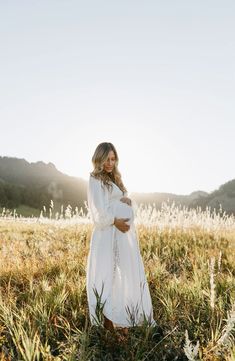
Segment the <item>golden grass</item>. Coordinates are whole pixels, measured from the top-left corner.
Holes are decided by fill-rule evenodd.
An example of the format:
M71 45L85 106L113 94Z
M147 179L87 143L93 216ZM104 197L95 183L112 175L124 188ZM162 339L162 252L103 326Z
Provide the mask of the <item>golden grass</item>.
M235 318L235 233L233 222L220 227L205 227L205 222L195 222L185 228L179 220L172 228L164 219L164 226L159 227L157 222L146 225L140 222L137 226L140 247L154 308L154 317L159 326L155 328L144 326L131 328L125 340L120 343L117 332L112 333L101 326L90 326L86 293L86 264L92 227L89 223L72 223L60 221L43 223L33 222L21 222L1 219L0 227L0 360L129 360L220 360L235 361L234 330Z

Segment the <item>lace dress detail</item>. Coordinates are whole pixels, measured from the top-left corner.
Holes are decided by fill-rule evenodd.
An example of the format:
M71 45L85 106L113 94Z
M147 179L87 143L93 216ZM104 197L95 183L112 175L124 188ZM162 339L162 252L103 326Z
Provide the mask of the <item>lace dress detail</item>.
M118 272L120 269L120 254L119 252L118 241L116 237L114 238L113 249L113 261L114 259L113 266L112 283L112 288L113 290L115 286L115 282L117 275L118 277ZM115 307L115 303L113 303L112 309L112 313L114 317L114 319L117 314L117 308Z
M117 272L117 269L120 264L120 257L119 250L117 242L117 240L115 237L113 249L114 253L114 261L113 272L113 276L112 281L113 279L113 285L114 283Z

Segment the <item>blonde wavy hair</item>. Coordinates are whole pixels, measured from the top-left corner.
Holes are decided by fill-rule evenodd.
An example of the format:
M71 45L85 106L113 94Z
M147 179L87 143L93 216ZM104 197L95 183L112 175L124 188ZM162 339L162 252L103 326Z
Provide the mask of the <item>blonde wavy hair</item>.
M115 147L112 143L106 142L101 142L96 148L94 153L92 157L92 161L94 169L90 174L92 176L96 178L101 180L103 186L105 186L110 190L113 186L114 185L110 182L114 182L120 189L123 193L127 191L122 181L121 173L118 169L119 158ZM114 167L111 173L106 172L103 167L108 157L110 151L113 151L115 156L115 162Z

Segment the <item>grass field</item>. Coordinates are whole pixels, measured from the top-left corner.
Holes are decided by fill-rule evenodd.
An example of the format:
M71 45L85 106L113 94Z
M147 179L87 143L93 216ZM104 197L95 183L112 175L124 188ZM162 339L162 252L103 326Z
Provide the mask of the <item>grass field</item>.
M20 205L20 206L15 208L7 211L10 212L13 214L15 210L15 213L24 217L39 217L40 213L40 210L36 209L26 205ZM1 215L4 211L4 207L0 207L0 213Z
M121 340L118 330L112 333L100 325L90 326L86 293L86 264L92 227L88 219L50 221L45 219L31 222L0 218L0 360L71 360L118 360L122 361L169 360L218 360L235 361L235 218L224 215L165 206L159 211L150 206L136 209L136 223L140 247L154 308L154 318L159 325L154 328L146 325L131 328L128 335Z

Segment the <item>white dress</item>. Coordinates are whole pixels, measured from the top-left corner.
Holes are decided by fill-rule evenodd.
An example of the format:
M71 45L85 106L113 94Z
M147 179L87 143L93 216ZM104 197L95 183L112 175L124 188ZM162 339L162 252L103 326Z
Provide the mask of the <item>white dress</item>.
M113 188L110 192L107 187L102 188L101 181L95 178L90 175L87 194L89 212L94 225L91 237L89 254L88 254L86 270L86 286L90 320L92 325L97 324L97 317L96 310L98 293L100 301L103 306L103 314L113 322L114 326L121 327L129 327L141 324L144 319L148 321L150 325L156 325L153 315L152 302L145 274L143 262L140 253L138 239L134 223L134 213L133 208L120 200L123 196L127 196L127 193L123 193L116 184L112 182ZM129 218L130 229L124 233L120 231L113 225L114 217L121 218Z

